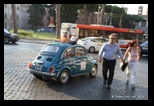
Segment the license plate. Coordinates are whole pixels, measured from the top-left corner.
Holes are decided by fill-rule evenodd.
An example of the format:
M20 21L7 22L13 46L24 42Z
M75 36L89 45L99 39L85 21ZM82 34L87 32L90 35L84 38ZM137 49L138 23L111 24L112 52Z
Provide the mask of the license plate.
M42 70L42 65L37 63L35 67L36 70Z

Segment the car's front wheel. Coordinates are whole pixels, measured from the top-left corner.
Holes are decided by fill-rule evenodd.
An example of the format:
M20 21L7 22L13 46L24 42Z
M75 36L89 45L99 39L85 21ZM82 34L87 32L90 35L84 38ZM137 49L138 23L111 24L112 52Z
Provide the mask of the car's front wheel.
M90 53L94 53L95 52L95 48L94 47L90 47L89 50Z
M97 75L98 69L97 65L94 65L91 69L90 73L88 74L92 77L95 77Z
M63 84L67 83L68 82L70 78L70 74L68 70L66 69L64 69L61 73L58 78L58 81Z
M9 43L9 38L8 37L4 37L4 43Z

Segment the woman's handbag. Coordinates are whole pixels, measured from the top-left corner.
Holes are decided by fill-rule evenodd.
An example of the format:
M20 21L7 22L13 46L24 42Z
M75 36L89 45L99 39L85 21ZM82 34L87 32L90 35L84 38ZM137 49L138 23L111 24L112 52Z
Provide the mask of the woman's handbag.
M128 64L128 62L121 62L120 65L120 69L124 72Z

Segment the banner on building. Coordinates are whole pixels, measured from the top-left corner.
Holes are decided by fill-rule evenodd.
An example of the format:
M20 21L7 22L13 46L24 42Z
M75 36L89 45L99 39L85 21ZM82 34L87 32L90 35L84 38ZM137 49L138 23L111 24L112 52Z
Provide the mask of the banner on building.
M52 16L50 16L50 23L48 27L55 27L54 22L54 17Z

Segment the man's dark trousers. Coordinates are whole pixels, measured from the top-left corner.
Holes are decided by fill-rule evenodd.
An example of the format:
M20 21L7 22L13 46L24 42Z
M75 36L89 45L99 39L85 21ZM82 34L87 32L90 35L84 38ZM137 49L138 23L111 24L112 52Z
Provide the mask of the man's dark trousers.
M108 83L106 84L111 85L113 79L116 62L116 58L115 60L108 60L104 58L103 59L103 65L102 69L103 73L102 71L103 75L104 81L108 81ZM109 75L107 78L107 73L109 69Z

